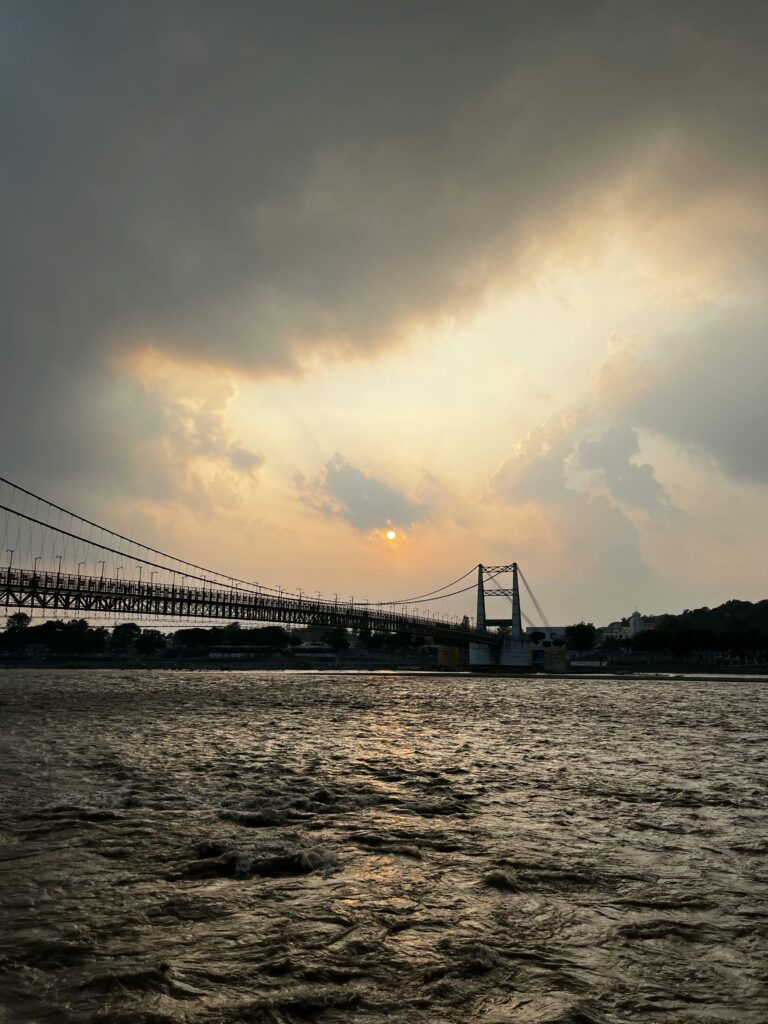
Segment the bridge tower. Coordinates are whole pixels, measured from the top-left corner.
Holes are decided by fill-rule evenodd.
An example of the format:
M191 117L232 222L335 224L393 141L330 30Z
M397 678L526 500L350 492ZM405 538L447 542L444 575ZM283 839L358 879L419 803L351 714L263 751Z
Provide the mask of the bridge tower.
M482 564L478 564L477 598L476 627L484 632L486 628L486 614L484 584L484 568Z
M477 671L489 670L495 667L508 670L524 670L532 665L530 645L523 634L520 600L518 566L516 562L508 565L496 566L478 565L477 626L485 631L489 625L501 627L503 634L500 647L474 642L470 644L469 655L470 668ZM511 617L491 618L486 616L485 597L503 597L511 600ZM497 576L508 573L512 574L512 587L503 587L495 582ZM486 575L494 584L493 589L485 590Z
M474 670L481 670L491 668L498 663L498 653L495 648L488 644L469 642L469 666ZM476 628L486 633L487 627L484 581L485 566L478 564Z

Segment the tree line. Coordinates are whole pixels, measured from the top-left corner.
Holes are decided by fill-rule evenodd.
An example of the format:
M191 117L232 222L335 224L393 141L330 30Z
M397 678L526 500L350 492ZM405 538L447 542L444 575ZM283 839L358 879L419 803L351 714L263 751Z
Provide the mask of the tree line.
M284 653L309 637L306 629L287 629L281 626L244 627L237 623L210 627L192 626L165 633L155 628L144 628L133 622L122 623L111 628L91 625L86 619L52 620L33 624L27 613L20 611L8 616L6 627L0 634L0 650L12 656L36 647L59 656L113 654L117 655L205 657L214 646L256 646ZM768 600L753 603L733 600L715 608L687 609L678 615L662 615L654 620L653 626L631 639L601 641L595 624L581 621L565 628L565 646L570 650L584 651L621 648L642 652L665 652L683 656L695 651L768 651ZM427 642L426 638L403 631L388 633L360 630L354 633L337 626L312 637L340 654L353 646L367 650L387 653L417 650Z
M768 650L768 600L754 602L731 600L714 608L687 609L678 614L665 614L654 618L651 626L633 638L599 640L598 632L592 623L580 623L566 628L566 644L570 649L590 650L597 646L603 650L622 648L633 651L664 653L685 656L695 651L708 651L739 652Z
M155 628L143 628L135 622L120 623L111 628L91 625L86 619L52 620L33 624L28 614L20 611L8 616L5 630L0 633L0 649L10 655L23 653L35 648L60 656L113 654L120 657L131 654L142 656L206 657L213 647L239 646L265 648L282 654L306 641L310 635L306 629L289 630L281 626L243 627L238 623L208 627L185 627L165 633ZM318 636L313 633L312 638L339 653L348 650L352 645L373 651L391 652L417 649L425 643L424 638L405 632L382 633L362 629L354 634L340 627L326 629Z

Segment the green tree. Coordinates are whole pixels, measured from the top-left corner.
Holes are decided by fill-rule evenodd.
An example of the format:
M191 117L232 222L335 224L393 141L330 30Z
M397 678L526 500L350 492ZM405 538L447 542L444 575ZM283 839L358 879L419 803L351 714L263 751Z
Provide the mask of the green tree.
M230 646L235 646L243 644L242 630L239 622L235 621L226 625L221 631L221 643Z
M328 644L335 652L346 651L349 647L349 641L345 629L340 626L335 628L326 630L322 635L321 642Z
M139 654L148 655L165 648L165 637L161 631L154 629L144 629L135 641L135 649Z
M177 630L174 635L173 640L174 644L196 650L205 650L213 644L220 643L219 632L216 628L208 629L201 627L188 627Z
M6 623L6 631L9 633L19 633L29 627L31 620L30 616L26 613L20 611L8 616Z
M566 645L569 650L591 650L594 648L596 639L596 629L593 623L581 622L566 627Z
M76 619L60 624L60 649L63 653L76 654L97 653L103 650L108 631L103 627L92 628L86 619Z
M118 624L113 628L111 642L112 649L116 651L122 651L132 649L136 641L141 634L141 627L132 622Z
M23 612L17 612L7 617L5 630L0 636L0 646L9 651L18 652L25 648L27 644L35 641L30 639L30 616Z
M284 627L275 625L255 628L241 631L242 637L240 643L270 646L280 651L285 650L289 644L290 636L288 632Z

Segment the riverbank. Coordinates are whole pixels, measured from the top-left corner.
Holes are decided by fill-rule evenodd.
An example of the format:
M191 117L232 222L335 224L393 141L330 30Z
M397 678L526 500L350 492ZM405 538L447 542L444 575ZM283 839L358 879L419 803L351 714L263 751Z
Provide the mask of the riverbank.
M682 669L674 668L643 671L628 669L602 669L556 672L527 671L516 673L512 671L494 671L478 673L467 669L450 669L393 662L324 664L291 664L284 661L266 665L263 661L243 662L225 661L221 663L164 659L152 661L144 660L107 659L44 661L1 659L0 669L54 672L108 671L122 673L150 671L199 674L214 671L218 673L256 672L271 675L285 675L301 673L340 675L362 675L369 673L424 676L511 679L630 680L634 679L703 681L723 679L732 680L768 680L768 668L707 670L699 668Z

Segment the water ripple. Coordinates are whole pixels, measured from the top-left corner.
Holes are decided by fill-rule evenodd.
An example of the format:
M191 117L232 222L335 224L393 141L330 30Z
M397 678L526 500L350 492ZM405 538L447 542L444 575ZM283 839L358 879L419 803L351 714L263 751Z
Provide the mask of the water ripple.
M295 1024L308 1021L482 1022L486 1024L763 1023L768 1019L765 967L768 957L765 854L768 850L768 690L762 681L548 680L240 672L12 671L1 672L2 932L0 936L0 1019L14 1022L110 1021L125 1024Z

